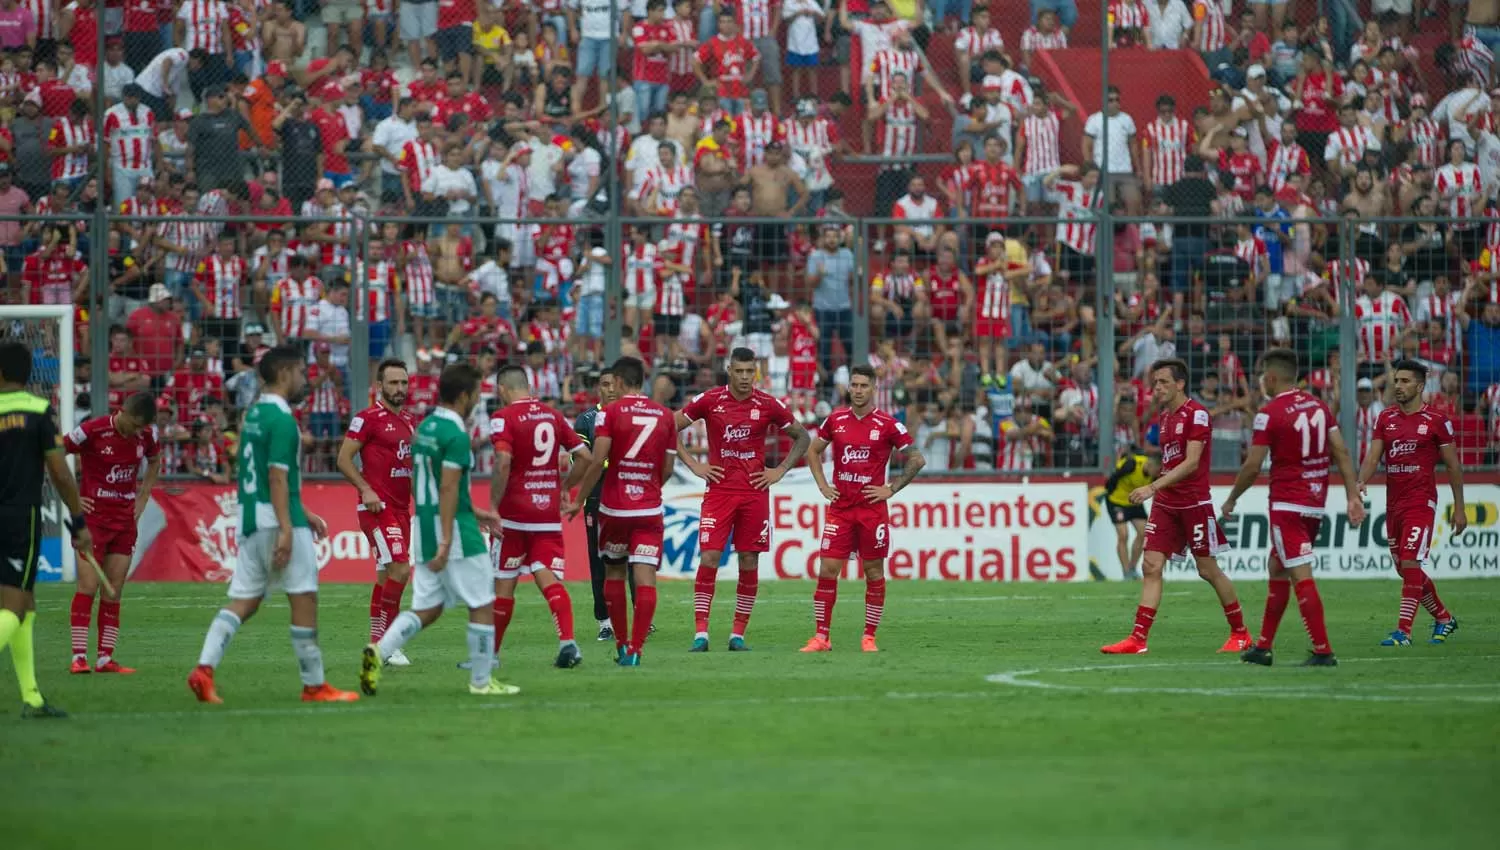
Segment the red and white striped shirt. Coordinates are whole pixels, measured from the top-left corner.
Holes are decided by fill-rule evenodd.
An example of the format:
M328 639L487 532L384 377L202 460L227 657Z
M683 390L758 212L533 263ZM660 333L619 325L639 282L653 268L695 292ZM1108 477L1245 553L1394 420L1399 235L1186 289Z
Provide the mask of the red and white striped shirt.
M1159 117L1146 125L1141 135L1150 151L1152 184L1165 187L1179 181L1183 178L1185 160L1190 150L1195 135L1188 121L1178 116L1165 122Z
M1356 167L1362 160L1366 149L1378 146L1379 141L1369 127L1357 125L1353 127L1341 127L1329 137L1325 151L1325 159L1336 162L1339 167Z
M405 279L407 300L410 305L425 306L435 303L434 271L425 243L420 241L403 242L403 253L405 260Z
M694 23L687 19L675 18L665 22L672 34L671 44L675 45L685 43L696 44L698 40ZM681 50L674 50L669 54L668 65L668 73L672 76L684 76L693 74L692 62L693 58L693 52Z
M1394 355L1398 336L1411 322L1411 315L1404 300L1394 292L1384 291L1373 297L1363 295L1356 301L1355 312L1358 328L1360 352L1366 362L1377 363L1384 362L1388 355Z
M901 381L910 364L908 360L897 354L888 362L883 360L877 354L871 353L868 358L869 364L877 373L875 384L875 406L882 410L897 410L894 398L894 389Z
M198 47L212 54L225 52L228 48L224 41L224 27L230 17L228 9L223 0L186 0L182 4L176 18L184 23L184 42L181 46L190 51Z
M660 284L657 289L654 311L657 315L680 316L685 314L685 295L683 275L663 269L660 272ZM664 239L658 246L658 256L674 263L681 264L682 247Z
M262 277L266 280L278 280L288 276L290 259L294 255L291 247L284 247L275 255L270 254L267 247L263 246L257 249L251 256L250 269L252 277Z
M391 318L391 299L397 288L396 268L394 264L384 259L375 263L366 265L364 271L366 283L367 317L370 322L385 322Z
M1441 199L1448 202L1450 216L1457 218L1478 217L1483 206L1483 189L1481 172L1475 163L1465 163L1455 166L1450 163L1438 168L1435 174L1434 187ZM1454 229L1465 229L1474 225L1466 224L1453 224Z
M1192 9L1194 19L1198 28L1198 38L1197 49L1201 52L1217 51L1228 45L1229 31L1224 8L1218 0L1197 0Z
M330 364L324 367L315 362L308 366L308 380L310 388L307 405L308 412L312 414L341 414L343 401L341 388L343 383L342 375L336 366ZM324 377L331 377L330 381L323 382Z
M201 256L207 253L214 238L214 226L211 222L182 220L174 218L163 223L161 235L163 239L184 249L183 253L169 252L165 255L164 263L166 270L183 273L192 273L196 271Z
M1060 167L1060 120L1056 111L1049 110L1046 115L1040 117L1028 112L1021 124L1020 131L1025 143L1024 161L1022 165L1022 173L1027 176L1047 173Z
M1375 399L1368 407L1362 406L1356 406L1356 414L1358 449L1358 462L1362 463L1370 445L1375 424L1384 408L1384 404Z
M1036 437L1024 437L1014 441L1006 439L1006 435L1011 431L1021 427L1012 419L1006 419L1001 421L996 433L995 468L1002 471L1019 471L1032 469L1038 449Z
M836 149L839 137L837 127L826 118L818 117L805 123L799 119L785 124L787 143L793 152L803 159L810 171L806 181L810 189L826 188L832 185L832 176L829 167L829 159Z
M772 13L770 0L738 0L739 14L743 37L750 39L773 37L777 34L772 31L771 21Z
M1061 28L1049 33L1043 33L1034 27L1028 27L1021 35L1021 48L1023 52L1028 53L1044 50L1065 49L1068 45L1067 34Z
M1500 384L1491 384L1481 395L1480 407L1485 412L1488 419L1493 437L1500 439Z
M322 296L322 284L316 276L310 276L301 282L287 276L276 283L271 295L271 312L275 318L278 340L282 342L304 338L314 311Z
M1145 6L1138 0L1117 0L1109 4L1109 13L1113 30L1117 33L1123 30L1145 30L1149 25L1149 15Z
M883 118L882 153L885 157L901 157L914 155L917 151L917 134L918 122L916 113L911 102L903 100L899 102L889 102Z
M1285 144L1273 141L1269 153L1267 171L1267 182L1274 192L1280 191L1286 184L1292 174L1301 174L1306 175L1310 173L1310 161L1304 149L1299 144Z
M1461 347L1462 336L1459 332L1456 307L1461 303L1462 294L1458 292L1450 292L1445 296L1434 293L1419 300L1416 306L1415 317L1417 321L1438 321L1445 327L1445 341L1450 347L1457 349Z
M241 317L240 290L245 278L245 263L242 257L235 256L226 260L216 253L204 259L198 266L196 273L196 282L202 286L209 303L207 309L209 317L221 319L236 319Z
M1478 38L1476 29L1472 26L1465 26L1455 54L1455 66L1462 73L1466 72L1477 75L1481 79L1483 88L1488 88L1492 75L1495 58L1493 53L1484 41Z
M655 292L657 276L660 270L660 260L656 246L648 241L638 245L627 243L623 247L624 264L622 284L627 295L635 296Z
M71 180L85 178L90 172L89 164L91 151L95 142L94 126L91 120L86 118L81 122L74 122L70 117L62 117L55 120L48 138L48 147L59 150L80 145L84 146L83 151L55 156L51 162L53 180Z
M736 119L737 125L735 129L743 156L743 167L747 169L765 162L765 148L770 142L784 138L785 133L780 121L769 110L758 116L748 113L743 114Z
M434 144L414 138L404 144L398 157L398 167L406 172L408 184L413 191L418 191L430 175L432 171L441 161L441 156Z
M880 101L890 98L892 79L898 73L904 75L909 82L914 81L921 62L920 55L914 50L905 50L891 48L877 52L871 62L870 71L873 76L875 98Z
M954 51L965 53L972 57L977 57L991 50L1004 50L1004 40L1000 31L993 27L981 32L971 26L960 29L954 41Z
M56 23L56 13L60 7L56 0L19 0L18 7L29 9L32 14L36 27L35 33L38 41L57 38Z
M1095 252L1095 213L1102 205L1101 193L1097 186L1091 190L1085 188L1080 181L1057 181L1053 188L1060 201L1058 214L1063 223L1057 229L1057 241L1083 255L1092 256Z
M330 232L335 241L307 243L306 247L317 252L316 256L323 265L350 266L352 261L351 240L352 223L348 220L349 212L342 203L336 202L328 207L322 207L314 200L304 201L300 214L305 223L312 223L312 220L326 219L331 228Z
M977 315L981 318L995 320L1008 320L1010 311L1011 301L1010 286L1005 274L1007 266L1002 263L1001 267L985 275L979 288L977 310Z
M1268 258L1267 247L1261 239L1253 237L1248 240L1237 241L1234 251L1236 257L1250 266L1252 272L1257 272L1261 269L1260 258Z
M532 394L538 398L560 399L562 395L561 382L561 375L557 365L549 362L538 368L527 364L524 369Z
M639 196L643 201L655 194L655 212L662 215L671 215L676 213L678 202L678 197L683 188L694 185L693 169L688 165L680 164L669 170L657 165L647 169L643 173L639 190Z
M110 152L111 165L125 171L150 173L154 167L152 153L155 136L155 124L153 111L143 103L138 104L133 114L123 102L110 108L105 114L103 130Z
M676 261L689 269L688 281L694 280L699 261L699 254L709 242L710 234L710 226L697 215L690 218L684 218L679 211L676 218L666 228L666 240L681 248L681 253Z

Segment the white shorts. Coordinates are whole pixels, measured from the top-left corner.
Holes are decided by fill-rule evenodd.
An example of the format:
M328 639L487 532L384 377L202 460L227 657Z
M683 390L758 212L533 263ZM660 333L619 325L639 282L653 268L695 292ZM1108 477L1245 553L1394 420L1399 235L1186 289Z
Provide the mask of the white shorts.
M731 343L733 347L742 347L750 349L757 359L769 359L774 353L772 342L773 338L771 334L758 332L749 334L740 334L735 336Z
M273 558L278 528L256 530L247 538L240 538L237 566L231 579L228 594L230 599L247 599L264 598L269 592L274 578L288 595L314 593L318 591L318 559L313 534L310 528L293 528L292 533L292 546L289 562L283 570L273 569Z
M494 588L495 570L489 556L481 554L460 558L450 558L444 570L437 573L430 570L426 563L418 563L413 570L411 611L423 611L441 607L451 607L459 603L472 610L491 606L495 598Z
M656 292L654 286L641 292L633 294L627 294L624 300L626 309L632 308L643 311L653 311L656 303Z
M507 223L496 226L496 236L510 241L512 245L512 253L508 268L515 269L536 266L536 255L533 241L529 236L519 232L520 228L514 224Z
M400 4L398 24L400 38L404 41L430 38L437 32L437 2L412 3L408 2Z

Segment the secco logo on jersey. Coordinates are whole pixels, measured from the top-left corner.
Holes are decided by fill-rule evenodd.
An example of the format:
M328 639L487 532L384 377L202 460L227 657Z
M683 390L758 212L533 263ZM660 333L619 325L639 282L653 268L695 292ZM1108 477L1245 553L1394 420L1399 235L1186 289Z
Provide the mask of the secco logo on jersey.
M869 447L845 447L841 457L841 463L845 464L870 461L871 453ZM872 439L878 439L878 432L872 434Z
M108 484L116 484L129 483L135 478L136 472L136 467L131 465L113 465L105 479Z
M1163 465L1169 465L1179 458L1182 453L1181 445L1177 443L1171 443L1163 447L1162 452L1162 461Z
M1418 448L1418 441L1412 440L1399 440L1392 442L1387 451L1387 456L1392 459L1414 454Z
M722 438L727 441L742 441L750 439L751 435L751 427L748 425L739 426L731 425L726 427Z

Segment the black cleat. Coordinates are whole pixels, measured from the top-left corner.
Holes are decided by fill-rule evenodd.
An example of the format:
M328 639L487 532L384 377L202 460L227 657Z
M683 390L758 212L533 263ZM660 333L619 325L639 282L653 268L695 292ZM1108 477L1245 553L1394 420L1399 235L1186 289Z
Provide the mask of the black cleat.
M1264 649L1253 646L1242 651L1240 655L1242 662L1260 665L1269 667L1273 665L1273 654L1271 649Z
M579 666L582 662L582 655L575 643L570 642L561 647L554 663L554 666L560 669L570 669Z
M32 706L28 704L23 704L21 714L22 719L66 719L70 716L63 710L45 701L39 706Z
M1334 654L1330 653L1310 653L1307 659L1298 666L1304 667L1337 667L1338 663Z

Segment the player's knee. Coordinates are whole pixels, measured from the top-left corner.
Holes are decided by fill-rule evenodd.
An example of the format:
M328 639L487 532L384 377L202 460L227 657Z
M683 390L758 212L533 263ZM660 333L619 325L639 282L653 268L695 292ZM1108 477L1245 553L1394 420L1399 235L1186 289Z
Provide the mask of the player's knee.
M1166 558L1160 553L1147 552L1143 558L1141 567L1143 576L1147 578L1158 578L1163 574Z
M1216 561L1212 559L1196 559L1195 564L1199 577L1206 581L1212 582L1223 575Z
M388 564L384 570L387 579L399 582L404 582L409 581L412 569L409 563L402 562Z
M749 571L757 571L759 562L758 553L739 553L737 558L740 571L744 572Z

